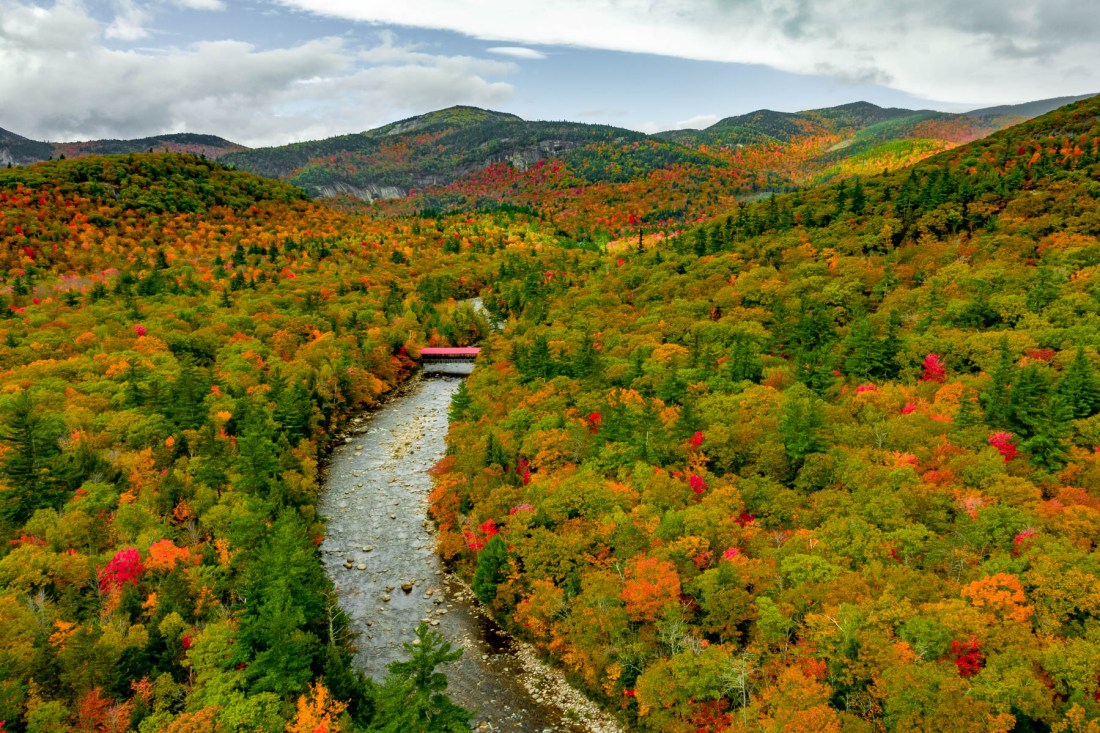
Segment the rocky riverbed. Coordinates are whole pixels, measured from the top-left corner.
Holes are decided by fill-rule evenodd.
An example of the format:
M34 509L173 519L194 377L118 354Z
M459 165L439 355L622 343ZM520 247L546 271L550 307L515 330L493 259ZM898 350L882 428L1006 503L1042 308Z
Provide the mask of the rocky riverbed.
M331 458L319 507L327 519L327 535L322 547L324 563L358 638L357 662L367 674L380 680L390 662L403 656L401 644L414 638L414 628L423 620L464 651L462 659L444 669L450 681L449 694L460 704L474 711L476 729L506 732L620 732L620 726L566 682L561 673L542 663L529 645L506 636L477 605L463 581L444 572L434 550L434 532L426 510L432 482L426 471L444 455L449 401L462 378L454 375L422 375L404 388L403 393L378 411L359 420Z

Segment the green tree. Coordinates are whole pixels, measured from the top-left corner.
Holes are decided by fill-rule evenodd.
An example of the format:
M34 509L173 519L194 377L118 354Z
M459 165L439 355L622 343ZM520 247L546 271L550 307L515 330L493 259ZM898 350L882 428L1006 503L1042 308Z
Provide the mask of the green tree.
M272 417L280 430L292 444L311 436L311 420L313 412L313 406L309 391L302 380L295 380L293 386L286 387L278 380L271 396L275 403L275 409Z
M780 435L788 457L797 470L802 464L808 454L824 451L825 443L820 434L824 424L821 400L803 392L796 395L793 388L784 403L778 426Z
M984 409L985 421L991 427L1001 429L1010 429L1012 420L1012 408L1010 400L1011 385L1016 371L1014 362L1008 348L1007 339L1002 339L999 349L997 363L991 375L990 385L981 393L980 398Z
M170 393L169 415L181 429L194 429L202 424L207 416L203 399L210 389L211 382L205 370L190 364L184 363L176 380L172 385Z
M280 468L275 440L274 423L265 412L252 405L247 405L238 440L238 454L236 464L237 474L234 480L234 487L250 493L268 496L277 480Z
M489 467L494 465L498 465L506 469L508 465L508 458L506 452L494 433L490 433L487 439L486 444L484 466Z
M1073 418L1073 408L1062 398L1056 395L1044 402L1043 408L1030 425L1030 437L1022 444L1022 448L1029 453L1033 464L1047 471L1057 470L1065 464L1066 449L1065 440L1071 432L1071 422Z
M861 180L856 176L850 197L849 210L854 214L858 216L863 214L866 207L867 200Z
M844 343L846 354L844 365L845 371L849 374L858 378L867 379L878 376L883 370L885 366L884 359L885 355L882 343L876 336L872 324L868 318L862 317L853 324Z
M447 680L445 675L437 670L438 666L459 660L463 650L452 650L451 643L421 622L416 631L416 642L403 644L409 660L390 663L389 673L377 694L375 719L368 730L379 733L467 733L469 729L470 712L454 703L446 696Z
M455 422L463 420L472 404L472 399L468 390L466 380L462 380L452 396L450 406L448 412L448 417L451 422Z
M507 548L499 534L492 537L478 555L472 582L472 588L479 601L484 604L489 604L495 599L498 585L506 579L506 571L509 565Z
M1022 437L1027 438L1035 434L1040 423L1045 420L1049 402L1048 398L1051 391L1051 382L1046 370L1032 364L1017 370L1009 390L1008 397L1009 413L1008 428Z
M61 450L58 442L63 432L61 420L53 415L43 414L27 391L22 391L8 407L5 423L0 430L0 436L10 449L0 465L0 473L9 483L11 490L4 492L0 511L6 520L16 526L22 525L40 508L59 508L65 501L64 487L57 479L53 470Z
M743 333L738 333L733 336L730 348L728 361L726 366L730 379L735 382L745 380L759 382L763 374L763 369L758 350L751 337Z
M284 510L265 534L264 539L248 560L241 593L246 605L235 652L237 659L247 664L247 674L252 692L272 692L282 696L303 692L316 671L324 651L319 636L327 617L325 593L329 586L318 562L305 525L296 511Z
M1057 385L1057 393L1068 405L1076 419L1087 418L1100 411L1100 381L1097 377L1094 369L1083 348L1079 348L1073 361L1067 368Z

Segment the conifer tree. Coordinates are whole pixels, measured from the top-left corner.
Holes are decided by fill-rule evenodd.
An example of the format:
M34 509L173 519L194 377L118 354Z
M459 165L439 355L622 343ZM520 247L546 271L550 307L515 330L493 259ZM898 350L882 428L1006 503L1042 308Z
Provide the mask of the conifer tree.
M858 176L856 177L850 197L849 210L854 214L858 216L863 214L866 207L866 197L862 183Z
M507 547L498 533L492 537L478 555L471 587L480 602L484 604L489 604L495 599L498 585L506 579L506 570L508 566L508 556Z
M468 410L472 404L472 399L467 388L467 384L466 380L462 380L452 396L450 406L448 412L448 417L451 422L455 422L463 420Z
M1040 425L1044 422L1049 405L1050 379L1037 365L1032 364L1017 370L1008 394L1009 412L1009 429L1024 438L1028 438L1036 434Z
M371 733L468 733L470 712L453 703L446 695L447 677L436 668L461 658L462 650L452 651L451 643L423 623L416 629L417 643L405 643L404 648L409 660L390 663L388 676L378 690L374 720L367 730Z
M1015 364L1009 351L1006 339L1002 339L999 349L998 361L991 375L991 382L980 398L983 406L986 424L993 428L1000 429L1010 429L1011 425L1012 408L1010 402L1010 391L1015 372Z
M58 441L62 434L63 426L56 417L43 414L28 392L23 391L15 399L8 410L0 433L0 437L10 449L0 464L0 473L8 482L10 490L4 493L0 512L6 520L16 526L21 525L40 508L58 507L65 501L64 490L53 471L57 459L61 452Z
M1094 369L1083 348L1079 348L1073 361L1067 368L1056 389L1058 394L1067 404L1074 418L1078 419L1090 417L1100 411L1100 381L1097 377Z
M736 333L733 338L726 367L731 380L735 382L745 380L759 382L762 376L763 370L759 354L751 338L743 333Z
M600 353L596 348L591 333L586 331L582 337L580 345L572 359L572 371L574 376L580 379L588 378L598 373L600 366Z
M788 396L784 403L778 426L780 435L788 456L796 470L801 467L807 455L824 450L825 444L819 433L824 426L820 400L808 394L797 395L795 390L789 390Z
M277 458L274 424L267 414L256 406L248 405L240 422L241 427L237 443L238 451L236 466L238 474L234 482L236 487L246 492L267 496L277 480L280 468Z
M882 342L875 336L873 326L868 318L862 317L853 324L847 337L844 341L844 346L847 353L844 363L845 372L856 377L865 379L877 376L882 372L885 365L883 361L884 351Z
M1061 397L1055 395L1045 402L1043 410L1038 413L1031 427L1031 436L1022 444L1022 448L1029 453L1033 464L1047 471L1055 471L1064 466L1066 453L1065 439L1071 432L1071 423L1073 415L1071 406Z
M487 438L484 463L486 467L497 465L503 468L507 468L508 464L508 459L503 447L498 440L493 432Z

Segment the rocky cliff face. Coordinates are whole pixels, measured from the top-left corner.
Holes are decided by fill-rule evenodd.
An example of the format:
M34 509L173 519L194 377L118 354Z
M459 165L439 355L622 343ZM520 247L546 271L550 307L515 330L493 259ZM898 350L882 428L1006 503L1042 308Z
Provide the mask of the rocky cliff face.
M0 165L6 166L13 165L23 165L50 159L53 153L52 148L49 144L31 140L0 128Z
M531 146L515 150L504 158L504 162L508 162L519 171L525 171L542 160L556 157L577 147L579 143L563 140L546 140L541 142L536 146Z
M410 189L422 189L444 185L456 179L495 164L508 163L521 173L533 167L540 161L556 157L577 147L578 143L562 140L547 140L534 145L529 145L492 154L488 154L482 159L455 168L450 175L417 175L409 178L407 186L385 184L373 182L351 182L340 179L337 173L332 174L331 179L323 182L314 182L291 180L302 187L313 196L327 198L349 195L368 202L385 199L405 198Z
M330 198L345 195L349 195L367 202L383 199L392 199L401 198L407 195L408 191L399 187L371 185L358 186L342 181L334 181L328 184L312 185L306 189L310 194L317 197Z

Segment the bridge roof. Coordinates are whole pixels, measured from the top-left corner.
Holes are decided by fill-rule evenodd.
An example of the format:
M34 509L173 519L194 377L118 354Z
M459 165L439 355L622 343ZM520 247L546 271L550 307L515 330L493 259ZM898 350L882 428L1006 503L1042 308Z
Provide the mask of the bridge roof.
M427 347L420 349L420 357L445 356L477 356L480 351L480 347L455 347L451 348L445 347Z

